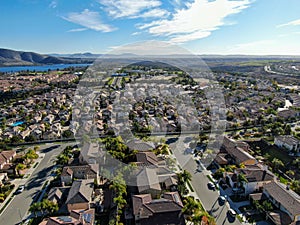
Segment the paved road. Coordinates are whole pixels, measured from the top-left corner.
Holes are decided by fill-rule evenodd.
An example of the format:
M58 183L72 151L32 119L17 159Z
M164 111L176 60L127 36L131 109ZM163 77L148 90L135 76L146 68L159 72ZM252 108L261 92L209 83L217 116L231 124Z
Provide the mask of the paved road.
M234 220L230 217L227 216L227 214L229 207L228 203L220 205L218 199L219 195L219 191L215 191L208 189L207 185L209 181L206 175L208 175L210 171L204 170L201 172L197 172L197 164L193 155L189 154L184 154L184 150L187 146L177 146L174 151L171 143L170 148L172 149L175 156L178 162L182 168L190 172L192 176L192 185L195 191L198 196L204 207L207 211L211 211L216 220L217 225L241 225L240 221L237 218Z
M50 144L41 146L41 152L46 153L43 159L36 169L30 177L25 183L25 190L20 194L15 196L14 198L0 216L0 225L13 225L19 223L26 215L33 200L38 194L42 187L44 183L50 175L54 165L54 160L59 153L66 147L64 146L70 145L70 143L66 143L61 145L57 144Z

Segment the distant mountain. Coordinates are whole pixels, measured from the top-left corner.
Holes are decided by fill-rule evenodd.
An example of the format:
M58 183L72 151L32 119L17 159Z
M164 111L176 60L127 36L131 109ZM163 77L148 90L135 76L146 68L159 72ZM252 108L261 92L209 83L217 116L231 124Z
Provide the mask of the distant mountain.
M48 54L55 57L60 57L75 58L85 58L94 59L99 57L103 55L104 54L95 54L87 52L88 53L82 53L66 54L58 54L56 53L52 54Z
M0 66L12 66L21 65L19 66L28 65L41 65L58 64L79 63L91 63L92 61L93 60L85 59L87 57L76 57L78 58L73 57L67 58L69 57L59 57L57 56L40 54L32 52L28 52L18 51L7 49L1 49L0 47Z

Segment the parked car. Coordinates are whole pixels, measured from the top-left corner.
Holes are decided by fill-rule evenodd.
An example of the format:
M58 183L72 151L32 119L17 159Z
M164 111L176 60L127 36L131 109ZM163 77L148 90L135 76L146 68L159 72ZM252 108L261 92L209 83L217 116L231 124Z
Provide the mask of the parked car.
M210 182L207 184L209 189L215 190L216 187L215 186L212 182Z
M25 186L24 185L20 185L16 191L15 194L19 194L23 192L25 190Z
M234 210L230 208L228 211L229 215L233 217L236 217L236 213L235 210Z
M219 196L219 198L218 199L221 204L224 204L226 202L227 198L226 197L228 196L224 195L226 196Z

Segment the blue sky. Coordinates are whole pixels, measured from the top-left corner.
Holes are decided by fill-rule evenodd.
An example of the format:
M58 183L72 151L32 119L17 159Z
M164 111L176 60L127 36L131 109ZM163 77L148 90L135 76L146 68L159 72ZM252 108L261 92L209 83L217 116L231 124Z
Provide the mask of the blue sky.
M74 53L81 52L106 53L122 45L143 41L152 40L164 41L183 47L196 54L261 54L300 55L300 0L190 0L186 1L174 0L45 0L5 0L0 2L0 28L1 32L0 47L18 50L35 51L41 53Z

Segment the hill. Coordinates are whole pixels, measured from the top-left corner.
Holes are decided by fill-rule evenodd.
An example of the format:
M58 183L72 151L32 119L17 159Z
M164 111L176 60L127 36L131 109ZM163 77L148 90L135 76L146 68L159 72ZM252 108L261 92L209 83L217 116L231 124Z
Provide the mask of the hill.
M79 58L75 58L59 57L48 55L39 54L34 52L28 52L18 51L7 49L1 49L0 47L0 66L12 66L21 65L19 66L28 65L42 65L57 64L78 63L90 63L91 60Z

